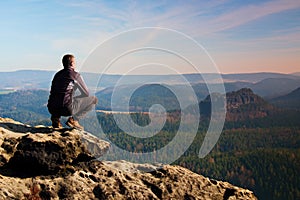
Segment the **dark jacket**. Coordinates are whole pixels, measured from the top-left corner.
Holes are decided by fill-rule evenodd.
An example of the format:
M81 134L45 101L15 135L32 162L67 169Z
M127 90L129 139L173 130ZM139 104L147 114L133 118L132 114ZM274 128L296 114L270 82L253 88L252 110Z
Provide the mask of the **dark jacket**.
M48 101L48 105L47 106L50 113L64 116L68 116L72 114L71 109L73 94L77 88L80 92L81 93L79 97L84 97L89 96L89 93L87 87L82 78L80 74L73 69L71 68L65 68L67 69L63 69L56 73L52 81L51 89Z

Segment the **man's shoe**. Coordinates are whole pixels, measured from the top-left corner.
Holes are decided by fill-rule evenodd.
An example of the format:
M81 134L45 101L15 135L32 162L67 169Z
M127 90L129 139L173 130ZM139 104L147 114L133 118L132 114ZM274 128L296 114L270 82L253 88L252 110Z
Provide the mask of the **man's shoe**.
M83 125L82 127L76 119L75 121L73 117L69 117L69 118L66 123L66 125L72 128L75 128L80 130L84 130Z
M63 128L62 124L60 123L60 119L58 118L51 118L52 123L52 127L56 129L60 129Z
M62 129L63 127L61 123L59 122L60 123L58 123L53 124L52 122L52 127L58 129Z

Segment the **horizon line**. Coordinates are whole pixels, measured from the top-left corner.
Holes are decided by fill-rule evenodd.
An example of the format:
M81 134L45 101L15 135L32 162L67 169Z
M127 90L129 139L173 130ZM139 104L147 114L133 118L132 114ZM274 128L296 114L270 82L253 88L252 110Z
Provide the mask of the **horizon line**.
M222 73L223 72L217 73L210 72L196 73L184 73L180 74L180 75L187 75L206 74L219 74L223 75L242 74L260 74L264 73L279 74L292 75L300 73L300 71L296 71L287 73L286 72L270 71L257 71L253 72L235 72L237 73L232 72L228 72ZM140 74L126 74L110 73L106 73L103 75L110 75L121 76L125 75L130 76L162 76L175 75L179 75L179 74ZM23 69L8 71L0 71L0 73L11 73L25 71L31 71L50 72L54 72L54 73L64 68L61 68L57 70L50 70L44 69L46 70L40 69ZM91 72L76 70L77 72L84 73L96 74L100 74L102 73Z

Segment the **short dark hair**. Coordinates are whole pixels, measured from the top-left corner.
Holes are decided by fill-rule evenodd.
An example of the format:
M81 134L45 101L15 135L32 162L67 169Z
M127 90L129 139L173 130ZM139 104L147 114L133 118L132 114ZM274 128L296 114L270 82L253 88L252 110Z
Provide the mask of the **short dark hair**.
M74 55L70 54L67 54L63 56L62 61L64 68L68 68L70 66L72 58L74 58Z

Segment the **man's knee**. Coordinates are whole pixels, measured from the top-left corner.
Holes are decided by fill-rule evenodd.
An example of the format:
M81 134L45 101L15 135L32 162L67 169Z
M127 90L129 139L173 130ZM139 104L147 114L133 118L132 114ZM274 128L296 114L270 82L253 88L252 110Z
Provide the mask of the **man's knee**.
M98 98L95 96L93 96L93 104L95 104L95 106L98 102Z

